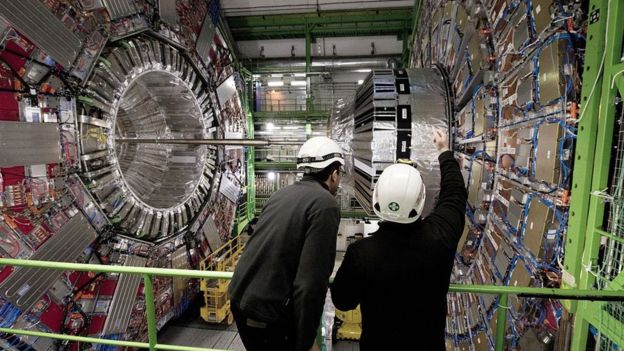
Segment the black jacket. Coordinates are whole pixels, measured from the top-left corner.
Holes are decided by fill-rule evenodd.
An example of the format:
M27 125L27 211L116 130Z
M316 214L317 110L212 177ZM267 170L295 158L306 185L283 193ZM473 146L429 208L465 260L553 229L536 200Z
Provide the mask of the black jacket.
M459 167L451 151L446 151L439 156L441 172L441 189L437 206L427 218L408 224L382 222L378 231L371 236L349 246L331 288L332 299L337 309L352 310L360 303L362 315L362 332L360 347L361 351L376 350L444 350L445 323L447 311L446 297L457 244L463 231L467 193Z
M307 350L312 346L321 317L329 280L335 262L336 246L336 236L340 219L339 207L336 200L326 188L312 178L306 176L301 181L280 190L272 195L264 207L254 231L237 265L229 289L231 301L247 316L256 320L269 323L285 322L294 325L297 350Z

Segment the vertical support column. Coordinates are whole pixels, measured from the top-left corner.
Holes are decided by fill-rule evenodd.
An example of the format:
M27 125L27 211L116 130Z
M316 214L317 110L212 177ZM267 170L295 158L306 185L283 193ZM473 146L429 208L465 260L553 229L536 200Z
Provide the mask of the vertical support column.
M312 42L311 33L312 28L309 26L306 27L305 38L305 49L306 61L305 72L310 74L311 70L311 46Z
M144 289L146 310L147 314L148 334L148 339L149 347L150 351L155 351L157 342L157 332L154 300L153 285L151 276L148 274L144 274Z
M568 228L564 262L563 281L562 288L579 288L579 280L582 273L581 257L584 249L589 203L593 170L593 156L596 146L596 139L598 128L598 112L600 108L600 97L602 93L602 75L600 71L606 42L605 33L606 24L607 0L592 0L590 6L590 13L596 13L601 17L589 26L583 77L583 84L581 102L581 112L575 153L577 158L574 163ZM568 301L563 303L569 311L574 312L576 306Z
M307 83L306 86L306 112L311 113L313 109L312 103L311 92L311 79L309 74L311 71L311 54L312 36L312 32L311 34L312 29L311 25L306 26L305 39L305 47L306 61L305 70Z
M256 198L255 183L255 147L249 146L247 149L247 217L250 221L255 215ZM250 73L245 82L245 104L244 112L246 117L247 133L247 139L254 139L254 124L252 111L255 105L253 98L253 77Z
M506 293L505 293L499 295L498 303L497 316L496 336L495 343L495 351L503 351L504 349L505 338L507 323L508 296Z
M624 36L624 22L619 18L624 10L624 2L610 0L595 0L590 3L589 15L590 29L588 34L587 55L584 74L595 74L599 75L592 85L586 85L585 78L582 99L588 105L580 110L590 110L581 114L582 119L579 125L578 140L584 144L585 131L590 128L595 146L594 151L586 154L577 148L575 164L587 162L593 167L591 173L577 174L575 169L570 217L569 240L579 240L584 243L581 256L570 257L568 251L569 241L566 250L565 269L575 259L578 263L578 289L590 289L594 285L595 277L584 269L585 266L591 267L597 263L601 237L601 229L605 212L605 204L600 198L589 195L594 191L601 191L608 186L614 123L616 116L615 98L618 91L612 86L613 79L620 64L622 53L622 40ZM605 327L602 325L603 311L599 308L603 303L583 301L577 305L571 350L576 351L585 350L587 343L589 320L600 321L595 327L600 331ZM574 210L580 206L577 202L584 202L583 209L588 206L586 225L579 225L577 220L573 221L575 214ZM579 179L584 177L591 178L591 185L587 197L575 197L576 186L586 182ZM614 283L608 287L614 289ZM595 313L601 314L598 318ZM598 56L600 61L595 60Z

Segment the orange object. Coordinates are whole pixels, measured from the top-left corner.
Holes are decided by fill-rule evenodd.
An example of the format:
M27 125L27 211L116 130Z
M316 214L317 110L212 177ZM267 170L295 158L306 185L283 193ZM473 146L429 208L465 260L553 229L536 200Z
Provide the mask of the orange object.
M570 197L569 190L564 190L562 195L561 200L564 205L567 205L569 202Z
M570 114L572 119L576 120L578 116L578 104L575 102L573 102L570 110Z
M13 229L15 230L19 228L18 227L14 220L9 216L8 215L4 215L3 218L6 223Z

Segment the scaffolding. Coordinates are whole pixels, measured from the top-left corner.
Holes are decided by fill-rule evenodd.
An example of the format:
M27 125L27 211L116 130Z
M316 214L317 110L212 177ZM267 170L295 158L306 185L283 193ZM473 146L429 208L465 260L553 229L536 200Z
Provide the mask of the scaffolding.
M227 292L229 284L229 279L224 279L210 280L202 279L200 285L200 289L203 293L204 299L204 304L200 310L200 315L206 322L218 324L223 323L230 325L233 321L233 317L230 310L230 301ZM233 272L244 246L244 241L243 236L239 235L211 254L200 263L200 270L204 271Z

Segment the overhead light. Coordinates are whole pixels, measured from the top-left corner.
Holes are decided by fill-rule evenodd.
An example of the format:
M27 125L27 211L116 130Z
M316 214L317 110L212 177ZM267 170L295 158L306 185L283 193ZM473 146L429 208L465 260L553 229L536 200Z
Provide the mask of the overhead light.
M269 87L280 87L284 86L284 82L282 81L269 81L268 84Z
M306 73L294 73L294 77L306 77Z
M267 176L268 176L268 180L272 181L274 180L276 176L275 172L271 171L272 172L269 172Z
M358 80L357 84L360 85L362 85L364 81L362 80Z
M291 86L305 86L307 85L307 81L299 80L294 80L292 81L291 82Z
M282 78L283 76L283 74L271 74L270 76L273 78Z
M373 70L369 69L358 69L356 70L355 71L355 72L362 73L369 73Z
M273 130L275 126L274 125L272 122L268 122L267 124L266 122L266 129L269 130Z

